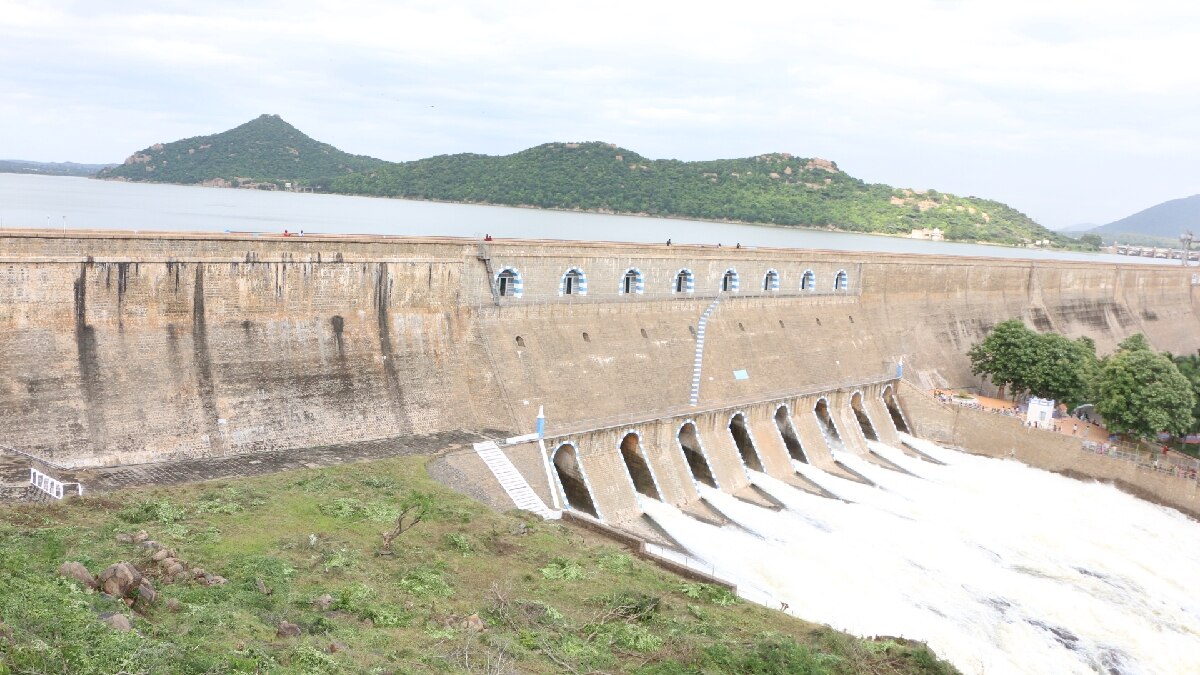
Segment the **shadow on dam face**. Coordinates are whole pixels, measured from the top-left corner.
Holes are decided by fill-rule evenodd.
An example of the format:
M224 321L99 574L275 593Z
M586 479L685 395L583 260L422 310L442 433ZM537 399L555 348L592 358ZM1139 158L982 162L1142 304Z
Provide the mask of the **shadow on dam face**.
M572 508L585 512L594 517L599 517L590 493L589 489L576 453L576 448L570 444L563 444L555 450L553 462L558 477L563 490L566 503Z
M897 401L893 388L890 384L883 391L881 395L883 399L894 424L897 430L904 433L911 433Z
M879 437L870 420L863 406L863 398L861 392L855 392L851 399L851 407L866 439L871 440L878 441Z
M621 453L623 460L637 492L641 494L662 501L659 493L645 457L645 453L640 444L640 439L637 433L630 432L624 436L620 445Z
M828 408L828 404L826 398L820 398L814 407L814 412L821 427L825 433L832 450L844 450L845 446L840 436L834 423Z
M800 441L795 431L791 421L788 407L782 404L777 410L774 417L775 421L785 445L792 459L805 463L809 463Z
M743 413L738 413L730 420L729 428L744 464L749 469L760 472L764 472L764 468L760 460L746 426L745 419Z
M718 487L706 458L701 448L695 425L691 422L687 422L679 430L677 438L694 479L699 482L713 488Z

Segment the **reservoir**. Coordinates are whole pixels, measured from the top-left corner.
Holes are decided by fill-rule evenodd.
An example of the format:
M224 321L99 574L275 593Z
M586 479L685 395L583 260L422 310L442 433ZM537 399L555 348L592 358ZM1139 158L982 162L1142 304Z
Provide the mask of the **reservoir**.
M1179 265L1175 260L930 241L819 230L675 219L365 197L106 181L83 178L0 173L0 228L56 228L216 232L307 233L477 237L611 241L661 243L669 239L680 244L794 248L1101 262Z

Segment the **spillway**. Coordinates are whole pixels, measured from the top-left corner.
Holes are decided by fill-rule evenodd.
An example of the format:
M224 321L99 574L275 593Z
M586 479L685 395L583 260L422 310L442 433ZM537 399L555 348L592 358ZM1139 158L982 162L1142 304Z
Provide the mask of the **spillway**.
M750 472L751 481L785 506L775 512L710 488L701 488L701 496L734 523L723 527L700 522L669 506L656 502L646 512L693 556L711 564L717 574L779 603L794 615L862 635L892 635L923 640L966 673L1191 673L1200 661L1200 601L1188 577L1200 564L1200 525L1176 511L1138 500L1106 485L1080 482L1014 462L972 456L903 435L902 440L945 465L917 459L894 447L872 441L871 450L917 476L908 475L842 452L838 459L877 485L869 486L796 462L803 475L842 499L831 499L806 492L758 472Z

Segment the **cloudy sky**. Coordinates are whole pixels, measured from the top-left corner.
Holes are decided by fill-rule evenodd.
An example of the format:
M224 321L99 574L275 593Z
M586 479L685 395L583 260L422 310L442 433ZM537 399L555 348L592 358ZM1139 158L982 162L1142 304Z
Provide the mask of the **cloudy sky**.
M466 151L505 155L546 141L603 140L655 158L704 159L783 151L835 160L846 171L864 180L1001 199L1050 227L1109 222L1164 200L1200 193L1200 4L1189 1L944 0L732 2L627 0L581 3L559 0L388 2L225 1L40 2L0 0L0 157L49 161L116 162L151 143L222 131L263 113L277 113L312 137L354 152L396 161Z

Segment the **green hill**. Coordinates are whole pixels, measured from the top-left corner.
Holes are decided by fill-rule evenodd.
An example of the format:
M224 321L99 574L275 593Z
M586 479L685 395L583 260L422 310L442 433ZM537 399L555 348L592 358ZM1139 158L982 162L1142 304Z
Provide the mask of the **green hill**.
M1070 240L1043 227L1016 210L998 202L929 191L921 193L880 184L868 184L841 171L834 162L779 153L739 159L702 161L654 160L608 143L549 143L504 157L469 154L442 156L386 166L373 172L343 176L334 181L332 191L356 194L685 217L798 226L828 227L859 232L906 234L917 228L941 228L947 239L1009 243L1045 239L1062 243Z
M316 141L275 115L263 115L231 130L212 135L189 138L166 144L155 144L132 155L122 164L100 172L97 177L107 179L193 184L198 183L252 187L290 182L314 186L326 186L335 176L382 167L385 163L380 160L346 153L330 145Z
M22 160L13 160L0 160L0 173L16 173L58 176L92 176L104 169L114 166L110 164L83 164L71 162L41 162Z
M223 133L156 145L134 154L124 164L101 172L99 178L248 187L275 187L289 181L324 191L352 194L720 220L906 235L917 228L940 229L947 240L1016 244L1046 239L1057 245L1079 245L1075 240L1044 228L1019 211L995 201L928 191L922 192L863 182L841 171L833 161L776 153L738 159L699 161L655 160L607 143L549 143L506 156L471 154L445 155L397 164L350 154L311 139L276 116L266 115Z
M1200 194L1188 197L1166 201L1126 217L1093 229L1093 233L1099 234L1107 241L1114 240L1123 243L1155 245L1179 245L1179 235L1188 230L1200 233Z

